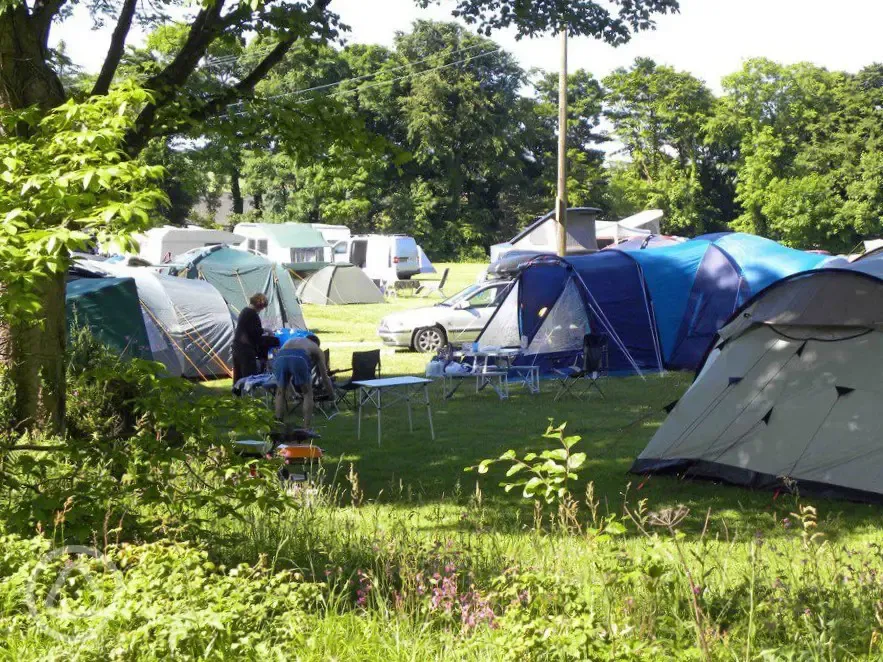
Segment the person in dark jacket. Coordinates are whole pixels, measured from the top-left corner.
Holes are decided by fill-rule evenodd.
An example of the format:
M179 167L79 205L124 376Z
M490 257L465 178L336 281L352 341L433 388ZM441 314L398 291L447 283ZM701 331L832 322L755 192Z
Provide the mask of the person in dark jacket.
M239 380L259 373L258 358L261 346L261 339L263 335L263 328L259 315L268 305L267 297L262 293L257 293L250 297L249 304L239 314L233 341L233 384L235 385Z

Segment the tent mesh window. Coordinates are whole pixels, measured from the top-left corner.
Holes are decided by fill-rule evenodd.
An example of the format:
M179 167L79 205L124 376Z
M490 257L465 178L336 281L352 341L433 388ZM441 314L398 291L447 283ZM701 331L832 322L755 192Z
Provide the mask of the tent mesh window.
M534 337L525 353L529 355L568 351L578 351L582 349L584 336L589 332L590 326L586 308L574 279L569 279L560 297L548 313L539 330Z
M520 345L518 304L519 298L519 283L516 282L479 338L479 344L481 348L496 347L516 347Z

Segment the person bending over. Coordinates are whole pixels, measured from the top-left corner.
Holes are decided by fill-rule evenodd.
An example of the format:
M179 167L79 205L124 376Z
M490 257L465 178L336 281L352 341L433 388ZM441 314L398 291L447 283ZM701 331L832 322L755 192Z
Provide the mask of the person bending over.
M258 314L269 306L267 298L263 293L257 293L250 297L249 304L240 312L235 330L233 342L233 384L236 385L239 380L259 373L258 360L263 332L262 324Z
M305 337L289 339L273 359L273 369L277 384L275 400L275 415L277 420L284 421L292 388L296 389L303 397L303 406L304 428L311 429L315 400L312 381L312 370L314 366L327 394L334 394L334 389L323 354L320 348L320 341L317 335L311 334Z

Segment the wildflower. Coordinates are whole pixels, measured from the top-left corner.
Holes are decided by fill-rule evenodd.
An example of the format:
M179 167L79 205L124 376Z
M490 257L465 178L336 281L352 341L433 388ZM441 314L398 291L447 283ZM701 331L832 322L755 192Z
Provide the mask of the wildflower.
M695 585L692 589L694 595L699 596L702 594L703 590L701 586Z
M787 529L791 527L791 522L790 518L785 517L782 521L782 524L785 529Z
M808 617L811 616L812 613L810 609L809 608L805 608L804 613L804 615Z

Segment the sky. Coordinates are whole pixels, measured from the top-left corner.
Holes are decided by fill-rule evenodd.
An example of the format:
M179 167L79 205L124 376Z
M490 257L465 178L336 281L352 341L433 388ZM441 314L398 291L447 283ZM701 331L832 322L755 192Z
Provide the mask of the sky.
M883 42L879 35L883 19L883 2L877 0L734 0L681 0L680 14L658 17L656 31L638 34L629 44L615 48L588 38L571 38L569 45L569 69L584 68L600 78L620 66L629 66L636 57L646 57L691 73L705 81L714 91L719 92L722 77L739 69L744 59L761 56L785 63L809 61L826 68L853 72L870 63L883 60ZM419 9L413 0L332 0L331 6L352 29L346 36L347 41L391 45L397 31L407 31L414 20L420 19L453 20L450 12L455 2L447 0L426 9ZM80 9L72 19L54 28L51 38L53 45L64 39L69 57L89 71L98 71L110 36L112 25L92 32L90 18ZM558 40L553 36L516 41L513 32L502 31L491 35L493 39L514 55L523 68L558 69ZM136 30L132 35L137 39L144 37Z

